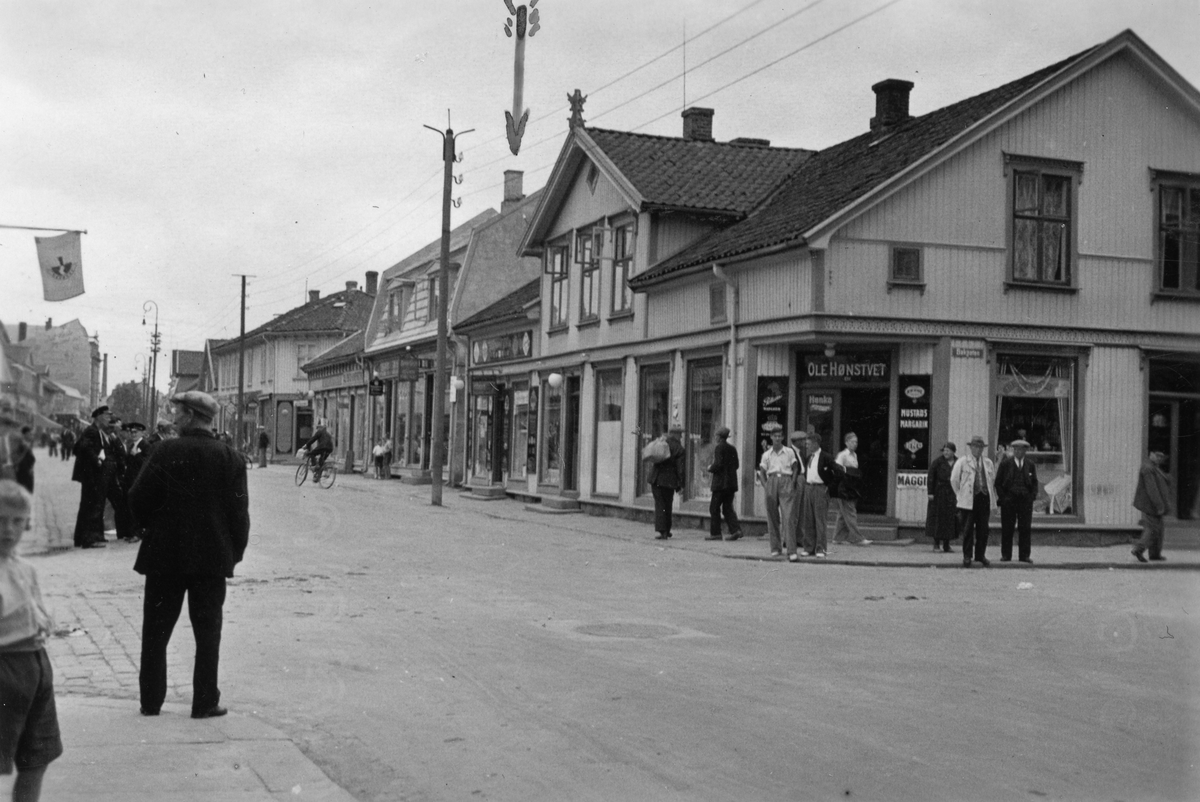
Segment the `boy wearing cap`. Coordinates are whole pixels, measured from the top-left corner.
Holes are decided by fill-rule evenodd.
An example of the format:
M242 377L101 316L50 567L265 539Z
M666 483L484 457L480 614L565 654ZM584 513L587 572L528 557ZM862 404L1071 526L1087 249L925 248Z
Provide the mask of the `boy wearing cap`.
M0 775L11 774L15 766L17 773L12 792L15 800L38 800L46 767L63 752L55 705L52 668L43 646L54 626L42 600L34 567L17 556L16 549L25 531L32 505L30 495L12 480L0 480Z

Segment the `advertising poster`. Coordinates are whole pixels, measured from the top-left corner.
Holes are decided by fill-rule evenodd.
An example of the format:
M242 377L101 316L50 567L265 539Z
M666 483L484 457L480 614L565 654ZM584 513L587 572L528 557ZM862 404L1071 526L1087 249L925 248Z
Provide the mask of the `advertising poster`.
M758 434L758 457L771 445L771 432L776 431L783 431L786 436L789 376L759 376L758 380L756 402L756 430Z
M537 471L538 428L538 399L539 391L537 387L530 387L528 391L528 430L527 453L527 471L532 475L536 475Z
M898 459L897 470L901 472L926 472L930 463L930 377L926 375L899 375L898 419L897 426Z

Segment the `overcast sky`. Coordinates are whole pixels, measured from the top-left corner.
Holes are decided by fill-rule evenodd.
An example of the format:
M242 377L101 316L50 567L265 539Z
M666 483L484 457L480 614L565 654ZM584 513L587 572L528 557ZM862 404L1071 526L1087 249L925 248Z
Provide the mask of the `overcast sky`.
M500 203L504 169L523 169L526 193L544 184L566 134L567 95L577 87L589 96L583 116L597 127L679 136L686 53L686 102L715 109L714 137L765 137L777 145L820 149L865 131L875 107L870 85L886 77L912 80L911 112L919 115L1035 71L1131 28L1194 86L1200 85L1200 0L633 0L539 0L540 30L526 42L524 98L531 115L519 157L510 155L504 133L504 111L512 107L514 40L505 36L505 0L414 2L219 1L159 2L25 0L0 2L0 224L88 229L82 245L86 294L62 303L43 302L32 232L0 230L0 322L81 321L109 356L110 385L139 377L152 325L142 326L143 302L156 301L165 350L156 380L166 390L170 349L201 349L206 338L238 335L239 272L249 274L247 330L303 302L307 288L329 293L386 268L440 235L441 149L439 136L421 126L466 128L453 225Z

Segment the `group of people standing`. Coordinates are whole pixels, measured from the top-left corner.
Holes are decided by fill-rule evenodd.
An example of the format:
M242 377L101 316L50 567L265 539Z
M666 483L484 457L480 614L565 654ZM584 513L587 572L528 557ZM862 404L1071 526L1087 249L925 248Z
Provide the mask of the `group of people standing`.
M75 463L71 478L82 486L74 534L74 545L79 548L103 548L107 545L105 518L106 503L112 506L117 539L133 543L141 540L140 527L131 511L128 496L150 449L157 443L174 436L168 424L160 424L149 437L145 437L146 425L135 421L123 422L105 404L92 411L92 423L81 432L73 448Z

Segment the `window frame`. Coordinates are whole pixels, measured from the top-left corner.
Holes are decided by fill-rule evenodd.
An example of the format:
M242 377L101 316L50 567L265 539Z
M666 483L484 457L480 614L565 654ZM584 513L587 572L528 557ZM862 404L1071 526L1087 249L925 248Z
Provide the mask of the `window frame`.
M924 249L921 245L907 244L892 244L889 249L889 259L887 284L889 293L893 288L914 288L919 289L923 292L926 285L924 270ZM898 257L901 251L911 251L916 253L917 263L917 275L916 279L898 277L897 272Z
M427 300L426 317L426 322L433 322L437 321L439 301L439 289L440 289L438 272L435 272L426 276L426 296Z
M546 252L545 272L550 278L550 286L547 295L547 331L565 330L569 323L569 296L570 274L566 244L555 244L547 247ZM559 269L555 268L555 258L560 256Z
M1165 272L1165 226L1163 220L1163 190L1167 188L1182 190L1184 207L1181 211L1181 221L1176 230L1183 235L1190 233L1193 238L1200 239L1200 209L1193 212L1198 223L1190 228L1186 221L1186 209L1189 196L1194 193L1200 193L1200 174L1152 169L1154 248L1154 283L1152 295L1157 298L1200 301L1200 243L1193 242L1195 262L1191 268L1190 284L1188 288L1189 270L1186 260L1186 252L1180 255L1179 287L1168 288L1164 286Z
M597 229L602 230L602 222L593 226L575 230L573 263L580 266L580 275L579 324L598 321L600 316L600 278L601 254L596 253L597 239L603 246L603 238L596 237Z
M613 224L612 293L610 300L610 317L629 316L633 314L633 294L628 285L628 280L632 275L636 249L636 224L634 220L627 220ZM618 241L623 245L621 252L622 256L618 258ZM618 306L618 298L623 302Z
M729 322L728 307L728 287L722 279L710 281L708 286L709 294L710 325L724 325ZM715 296L719 291L720 297L720 302L717 306Z
M1004 174L1006 181L1006 204L1005 208L1007 257L1006 261L1005 292L1014 289L1028 289L1056 292L1078 292L1078 248L1079 206L1078 189L1082 182L1084 162L1013 154L1004 152ZM1063 238L1066 255L1064 268L1067 274L1064 282L1016 277L1017 250L1016 246L1017 190L1018 174L1032 174L1038 177L1038 215L1020 215L1020 219L1031 219L1042 223L1065 220L1066 231ZM1045 214L1041 208L1045 189L1044 179L1049 176L1067 179L1066 216L1061 218ZM1040 274L1044 272L1042 262L1043 252L1039 227L1037 253L1037 269Z

